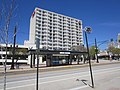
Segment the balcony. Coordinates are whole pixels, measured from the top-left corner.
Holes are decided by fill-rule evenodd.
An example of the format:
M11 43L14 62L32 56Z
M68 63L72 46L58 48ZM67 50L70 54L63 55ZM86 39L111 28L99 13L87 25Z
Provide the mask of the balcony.
M44 16L48 16L48 13L47 12L43 12L42 16L43 15Z
M41 27L44 29L48 29L48 27L46 26Z
M47 29L44 29L42 30L43 34L47 33Z
M45 41L42 41L43 44L44 42L44 44L49 42Z
M69 39L69 36L64 36L65 39Z
M49 25L48 24L47 22L45 22L41 24L45 25Z
M43 19L44 22L48 22L48 20L47 19Z
M66 30L62 30L64 31L62 32L69 33L69 31L65 29Z
M65 26L62 28L67 29L69 28Z
M58 32L56 31L53 33L58 34Z
M53 42L55 46L56 44L57 46L58 42Z
M64 33L65 36L68 36L70 34L68 33Z
M43 33L41 34L45 37L46 35L46 38L48 34L47 33Z

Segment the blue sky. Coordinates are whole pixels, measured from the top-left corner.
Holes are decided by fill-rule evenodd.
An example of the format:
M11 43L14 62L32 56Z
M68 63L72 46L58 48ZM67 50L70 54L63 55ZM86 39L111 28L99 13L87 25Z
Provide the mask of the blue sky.
M28 40L29 36L29 29L30 19L31 15L35 8L36 7L42 8L48 10L58 13L62 14L79 19L83 21L83 27L87 26L91 26L92 28L92 33L88 35L90 44L93 43L95 38L99 41L110 40L112 37L115 41L117 38L117 34L120 33L120 0L16 0L16 3L17 7L14 12L14 18L12 18L12 22L11 20L12 26L16 21L18 24L17 42L17 43L22 44L23 44L24 40ZM100 49L101 48L104 49L105 47L105 45L101 45ZM1 3L2 0L0 0Z

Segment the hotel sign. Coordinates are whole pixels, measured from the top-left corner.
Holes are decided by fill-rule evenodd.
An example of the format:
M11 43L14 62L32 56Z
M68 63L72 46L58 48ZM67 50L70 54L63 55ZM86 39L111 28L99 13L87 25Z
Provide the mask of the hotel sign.
M70 52L60 52L60 54L70 54Z

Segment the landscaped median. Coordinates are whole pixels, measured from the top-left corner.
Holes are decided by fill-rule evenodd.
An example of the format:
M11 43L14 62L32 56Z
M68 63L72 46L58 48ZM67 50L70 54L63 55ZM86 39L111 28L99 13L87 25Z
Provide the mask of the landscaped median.
M67 65L63 66L59 66L45 67L40 67L39 70L41 72L46 72L53 71L62 70L71 69L86 67L90 65L88 63L84 64L80 63L82 64L77 65L79 64ZM14 70L7 69L6 74L7 72L7 76L11 75L24 74L32 73L36 73L36 68L22 68L18 69L14 69ZM120 61L116 61L114 60L112 61L100 61L100 63L95 63L97 62L92 61L92 66L105 65L109 64L113 64L120 63ZM0 77L4 76L4 71L2 71L5 69L3 69L1 70L0 71Z

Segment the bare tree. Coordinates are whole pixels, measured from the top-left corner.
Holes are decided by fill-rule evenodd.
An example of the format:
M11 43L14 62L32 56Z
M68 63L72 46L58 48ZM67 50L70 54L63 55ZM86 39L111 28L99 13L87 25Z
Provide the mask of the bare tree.
M8 37L9 37L8 33L11 20L14 8L14 3L15 5L14 0L2 0L2 5L1 9L0 13L1 11L0 18L0 33L1 43L7 44L6 45L6 52L5 61L3 62L4 68L4 90L6 90L6 70L7 56L8 48L7 50L8 46ZM9 1L10 4L8 4Z

